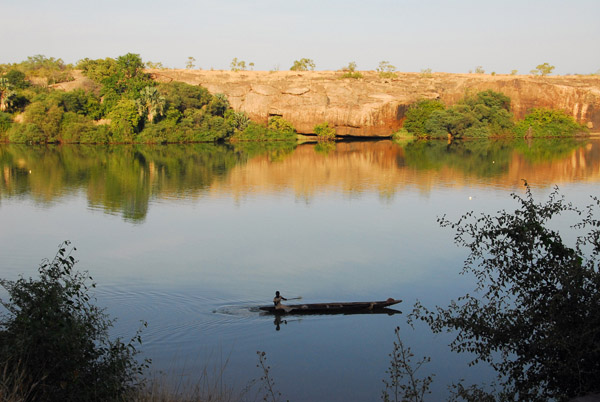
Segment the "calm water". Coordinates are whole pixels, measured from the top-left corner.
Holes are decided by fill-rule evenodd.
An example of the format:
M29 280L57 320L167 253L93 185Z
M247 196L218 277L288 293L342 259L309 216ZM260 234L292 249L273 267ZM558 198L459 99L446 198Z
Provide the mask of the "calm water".
M471 289L471 279L458 275L466 252L453 246L451 230L439 228L435 218L446 214L453 219L470 210L489 212L516 207L509 193L524 194L521 179L527 179L541 202L556 184L569 200L580 206L588 203L590 194L597 194L600 177L600 140L515 143L474 141L449 145L443 142L396 144L388 141L340 143L333 146L275 144L89 147L85 146L43 147L0 145L0 277L15 279L19 274L34 275L41 258L54 256L60 242L69 238L77 248L78 268L88 270L98 284L97 299L117 319L114 335L132 336L142 319L149 323L143 334L143 354L153 359L153 368L168 373L172 381L194 380L202 369L225 371L214 376L240 389L261 376L256 351L265 351L278 389L291 401L379 401L394 339L394 328L400 325L403 342L412 349L418 359L427 354L433 360L419 372L423 375L435 374L431 401L445 397L448 383L464 378L471 382L488 381L494 376L487 367L466 368L469 357L448 352L448 336L433 336L425 327L410 328L405 322L406 314L289 317L277 328L272 317L260 315L254 307L269 303L276 289L288 297L302 296L304 302L379 300L391 297L404 299L398 308L407 314L417 298L427 305L443 304Z

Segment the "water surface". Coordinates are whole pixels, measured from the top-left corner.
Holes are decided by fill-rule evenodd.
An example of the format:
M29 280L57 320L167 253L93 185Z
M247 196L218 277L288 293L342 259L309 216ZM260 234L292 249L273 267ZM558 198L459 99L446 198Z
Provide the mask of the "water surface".
M434 374L431 401L445 397L448 383L464 378L472 382L489 381L493 374L485 367L467 368L468 357L448 352L448 336L433 336L424 326L408 327L404 318L417 298L427 305L442 304L472 289L471 278L458 275L466 252L453 246L453 232L440 228L435 219L445 214L454 220L469 210L488 212L517 207L509 193L523 194L523 178L531 184L535 195L541 202L556 184L574 204L586 205L600 182L600 140L508 142L471 141L462 143L424 142L397 144L388 141L339 143L334 145L282 144L131 146L34 146L0 145L0 277L15 279L19 274L34 275L41 258L53 256L62 240L70 239L77 248L78 268L88 270L98 284L97 301L118 319L113 333L131 337L143 319L148 322L142 352L153 360L153 369L166 371L173 379L193 379L204 367L226 367L221 379L240 388L261 376L256 351L265 351L278 389L291 401L332 400L379 400L394 340L394 327L401 326L402 339L418 358L427 355L433 360L421 370L423 375ZM289 317L280 323L256 312L256 306L269 303L277 289L289 297L302 296L304 302L382 300L391 297L405 300L397 307L405 314Z

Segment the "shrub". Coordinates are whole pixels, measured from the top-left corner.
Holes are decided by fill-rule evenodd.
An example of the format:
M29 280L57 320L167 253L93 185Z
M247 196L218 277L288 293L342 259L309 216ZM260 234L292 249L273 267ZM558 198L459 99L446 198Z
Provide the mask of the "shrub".
M237 132L232 138L232 140L245 141L289 141L297 139L295 130L288 128L290 127L284 129L285 125L283 124L279 125L282 129L273 128L277 125L273 124L267 127L252 122L251 121L242 132Z
M178 110L182 113L189 109L199 109L208 104L212 100L212 95L204 88L200 86L196 86L180 82L171 82L167 83L159 84L158 89L161 95L165 97L167 105L167 108L174 108Z
M11 127L13 123L13 122L12 118L10 114L4 112L0 112L0 141L7 141L8 139L8 132Z
M521 121L516 125L515 131L518 136L525 137L551 137L572 136L576 134L586 132L586 128L576 122L574 118L563 111L540 108L533 110Z
M72 254L75 249L67 250L69 243L65 242L60 247L53 261L43 260L38 269L38 279L20 277L17 281L0 280L0 285L8 291L10 301L1 301L9 313L2 318L0 333L0 360L10 372L18 373L22 370L31 383L35 384L31 400L68 401L95 400L121 400L138 385L138 377L147 366L147 361L141 364L136 361L136 344L142 343L139 332L127 345L119 339L110 340L108 334L112 321L102 310L93 304L94 298L88 293L95 285L89 276L74 269L76 262ZM7 382L18 380L18 378L7 378Z
M341 68L344 73L341 77L342 79L346 78L357 79L363 78L363 75L359 72L355 70L357 66L355 62L349 62L348 66Z
M336 135L335 129L332 127L330 127L328 122L324 122L324 123L319 124L314 127L314 132L317 136L319 140L331 140L335 139Z
M376 70L378 71L380 77L386 79L397 78L397 74L395 73L396 67L392 65L387 61L381 61L378 66Z
M530 71L533 75L538 75L545 76L551 74L555 67L546 62L544 63L536 66L536 68Z
M231 109L228 109L225 114L225 119L229 121L233 128L237 131L243 131L247 127L251 120L249 118L245 113L241 112L237 112Z
M132 142L134 134L138 132L141 120L141 116L139 115L137 106L135 101L130 99L122 99L117 104L108 117L112 120L110 125L111 133L111 142L121 143L122 142Z
M291 68L289 69L292 71L307 71L309 70L314 71L315 67L315 64L313 60L307 58L303 58L299 60L295 60Z
M437 110L444 110L445 106L440 100L421 100L410 106L406 113L406 117L402 126L410 133L419 136L426 136L425 125L426 121L430 118L432 113Z
M292 124L281 116L271 116L268 121L268 126L267 124L268 129L275 131L296 133L296 131Z
M224 117L225 112L230 106L228 101L226 95L220 93L216 93L218 94L213 95L207 106L207 112L213 116L217 116Z

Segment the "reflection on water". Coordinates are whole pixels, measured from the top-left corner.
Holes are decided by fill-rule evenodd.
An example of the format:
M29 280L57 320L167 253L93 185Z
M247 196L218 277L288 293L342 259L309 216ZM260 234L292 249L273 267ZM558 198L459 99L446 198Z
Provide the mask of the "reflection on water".
M398 144L389 141L318 144L257 143L150 146L38 146L0 145L0 278L34 275L40 259L54 255L58 243L70 238L78 249L79 268L88 270L98 284L98 303L117 319L114 335L127 337L135 333L141 319L149 322L143 335L143 355L153 359L153 369L192 375L206 369L207 356L223 355L229 362L221 380L241 387L262 374L254 371L257 350L267 351L278 386L291 401L378 400L396 327L402 325L403 339L417 355L433 357L428 370L436 374L431 400L446 400L448 384L461 378L483 381L494 377L487 367L468 368L469 357L447 352L451 336L432 335L422 322L413 329L405 325L405 314L386 314L286 317L262 316L256 307L270 303L274 291L303 296L304 302L382 300L390 296L404 299L406 314L417 299L429 306L443 304L473 289L468 277L459 275L466 253L453 245L453 233L439 228L435 218L440 215L460 216L469 210L495 211L513 206L509 193L522 188L521 179L527 179L542 197L556 183L575 204L584 206L600 180L600 139L584 141L469 141L450 143L439 141Z
M80 191L85 192L90 208L121 215L127 221L140 222L145 219L151 200L204 197L225 195L239 199L258 192L271 194L291 189L297 198L309 202L317 194L331 190L341 191L351 198L367 191L376 191L382 199L391 198L408 186L413 186L426 193L441 182L448 186L458 186L483 178L487 184L509 189L523 177L539 185L563 183L582 179L597 182L600 178L600 141L594 140L560 139L562 140L470 141L448 143L441 141L419 141L401 145L389 141L316 144L265 143L241 143L234 146L209 144L154 146L42 146L0 145L0 167L2 174L0 185L0 198L29 196L41 204L50 204L61 198Z

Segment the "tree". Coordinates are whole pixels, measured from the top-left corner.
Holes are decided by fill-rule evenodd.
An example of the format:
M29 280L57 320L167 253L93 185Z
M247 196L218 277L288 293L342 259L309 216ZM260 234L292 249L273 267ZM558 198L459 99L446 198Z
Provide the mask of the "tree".
M139 331L129 343L123 343L120 339L110 340L108 334L112 321L100 308L94 305L94 298L88 293L95 285L89 276L74 269L76 261L72 254L75 249L68 249L70 242L65 242L60 247L53 261L43 260L38 269L39 278L35 279L22 277L16 281L0 280L0 285L8 291L10 301L0 301L9 313L2 317L0 329L0 359L8 376L3 376L4 386L26 386L31 392L27 400L71 401L92 400L125 400L128 393L138 385L138 377L147 366L147 360L142 363L135 362L136 344L141 343Z
M138 113L142 116L146 115L150 123L153 123L156 116L162 116L164 113L166 102L165 97L160 95L156 87L151 86L147 86L140 92L140 97L135 101L138 109Z
M13 105L13 101L17 93L13 90L13 85L11 85L8 79L4 77L0 77L0 112L5 112Z
M378 66L376 70L378 71L380 77L383 78L393 78L397 77L396 71L396 67L390 64L389 61L381 61Z
M190 56L187 61L186 64L185 68L187 69L191 69L195 68L195 66L194 64L196 60L194 57Z
M531 70L532 75L538 75L545 76L551 74L555 67L546 62L545 63L538 65L537 65L535 69Z
M303 58L299 60L295 60L291 68L289 69L292 71L314 71L315 68L315 64L313 60L307 58Z
M534 202L530 187L525 182L526 192L524 197L512 194L519 206L514 212L499 211L497 215L467 213L455 223L443 217L438 220L442 227L449 227L456 231L455 242L469 251L462 274L472 273L476 280L475 293L463 296L446 307L439 307L422 315L435 332L454 331L459 332L450 345L454 351L474 353L476 357L474 362L487 362L497 371L507 393L515 400L539 401L564 400L577 396L600 391L600 273L598 267L600 252L600 220L594 217L600 207L600 198L593 197L593 203L583 211L566 202L556 188L544 205ZM553 218L570 214L582 221L572 226L575 235L573 245L566 245L560 233L553 228Z
M236 72L239 71L245 71L246 69L246 62L242 60L238 60L237 58L234 58L230 64L231 70Z

